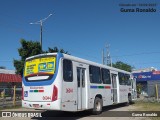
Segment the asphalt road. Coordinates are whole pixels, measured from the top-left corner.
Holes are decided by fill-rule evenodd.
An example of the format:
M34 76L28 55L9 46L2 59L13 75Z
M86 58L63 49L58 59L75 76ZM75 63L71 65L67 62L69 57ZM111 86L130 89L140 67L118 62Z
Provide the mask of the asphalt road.
M4 111L17 111L21 112L26 111L31 111L40 112L42 117L34 117L26 118L28 117L20 118L22 117L6 118L0 118L2 120L11 120L9 119L16 120L22 120L20 119L27 120L33 119L40 120L51 120L49 119L56 120L78 120L76 119L81 120L113 120L128 120L132 119L137 120L144 120L144 118L132 117L123 117L126 115L131 113L125 111L133 111L138 109L133 106L134 105L127 106L124 104L119 104L121 105L108 106L103 108L103 110L102 114L98 115L92 115L90 111L74 112L76 113L71 112L55 111L45 111L29 109L24 108L14 109L9 109ZM119 117L120 116L122 117Z

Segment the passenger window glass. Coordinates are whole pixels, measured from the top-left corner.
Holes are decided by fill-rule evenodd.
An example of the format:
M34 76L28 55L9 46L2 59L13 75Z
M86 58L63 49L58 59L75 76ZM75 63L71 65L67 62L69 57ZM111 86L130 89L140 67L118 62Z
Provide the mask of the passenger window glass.
M80 87L80 69L78 67L77 72L77 77L78 87Z
M101 69L102 75L102 80L104 84L111 84L110 73L111 72L107 69L102 69L104 68Z
M125 81L125 77L124 73L118 73L119 79L119 84L121 85L125 85L126 84Z
M63 62L63 77L64 81L68 82L72 82L73 80L73 72L72 65L72 61L64 59Z
M100 68L95 66L89 66L90 82L93 83L101 83L100 70Z
M119 80L119 84L122 85L131 85L130 76L129 74L119 73L118 72Z

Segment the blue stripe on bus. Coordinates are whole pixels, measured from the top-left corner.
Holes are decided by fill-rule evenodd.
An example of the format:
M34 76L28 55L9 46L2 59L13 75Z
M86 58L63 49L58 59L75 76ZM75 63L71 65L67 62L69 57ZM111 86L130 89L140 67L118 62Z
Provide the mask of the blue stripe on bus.
M25 80L24 75L22 79L24 85L27 86L38 86L51 85L54 81L57 76L58 71L59 67L59 62L61 57L62 59L63 55L62 53L57 53L56 62L56 70L54 74L52 79L51 80L47 80L36 82L38 81L30 82Z
M90 88L98 88L98 86L90 86Z
M32 90L30 90L30 92L35 92Z

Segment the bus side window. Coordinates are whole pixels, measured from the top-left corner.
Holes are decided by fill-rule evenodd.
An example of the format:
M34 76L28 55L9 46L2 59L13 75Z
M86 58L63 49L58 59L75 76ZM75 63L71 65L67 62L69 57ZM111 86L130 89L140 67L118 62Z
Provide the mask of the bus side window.
M90 64L89 68L90 82L93 83L102 83L101 78L100 72L100 68L96 66L91 66Z
M111 84L110 73L111 72L107 69L102 68L101 71L103 84Z
M123 73L118 72L120 73L118 73L119 79L119 84L122 85L126 85L125 80L125 74Z
M126 74L125 75L126 81L126 85L130 86L131 84L131 82L130 75Z
M72 61L70 60L64 59L63 62L63 77L64 81L68 82L72 82L73 80L73 72Z

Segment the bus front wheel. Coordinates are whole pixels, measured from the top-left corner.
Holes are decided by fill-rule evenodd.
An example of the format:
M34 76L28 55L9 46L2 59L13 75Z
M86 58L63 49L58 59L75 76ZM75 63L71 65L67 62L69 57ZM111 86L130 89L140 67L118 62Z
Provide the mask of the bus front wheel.
M103 107L102 103L102 99L101 99L98 97L96 97L94 101L94 107L92 111L93 114L97 115L101 113L102 111L102 105Z

